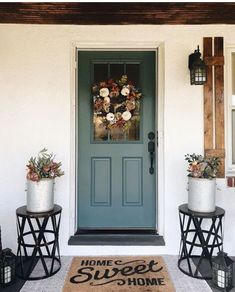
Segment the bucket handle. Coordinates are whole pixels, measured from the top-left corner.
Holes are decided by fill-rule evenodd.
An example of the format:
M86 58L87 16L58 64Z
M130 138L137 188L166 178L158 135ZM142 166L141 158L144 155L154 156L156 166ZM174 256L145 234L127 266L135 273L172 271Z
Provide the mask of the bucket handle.
M187 191L189 191L189 183L187 183L186 188Z

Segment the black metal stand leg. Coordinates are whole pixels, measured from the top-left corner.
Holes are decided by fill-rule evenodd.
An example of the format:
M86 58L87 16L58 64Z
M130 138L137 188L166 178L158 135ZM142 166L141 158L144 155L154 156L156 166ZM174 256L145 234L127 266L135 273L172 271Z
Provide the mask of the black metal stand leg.
M49 248L47 244L47 242L45 238L44 233L45 229L41 234L42 234L42 240L46 249L48 257L49 255L50 257L50 253ZM40 222L39 218L36 218L37 225L39 230L42 230L43 227L42 226L40 223Z
M26 274L27 276L28 277L31 273L33 269L35 263L37 252L39 253L39 257L43 265L44 270L47 276L48 275L49 275L47 267L41 250L40 245L48 220L48 218L43 219L43 222L41 228L39 231L38 238L37 236L31 221L28 217L28 225L29 223L31 233L34 239L35 245L34 249L32 254L31 263Z
M24 229L26 220L27 219L23 217L20 223L20 219L21 218L17 217L17 225L18 243L17 254L17 258L19 257L20 259L24 258L23 257L21 249L21 246L23 246L24 254L25 257L27 257L27 251L25 245L23 234L24 234ZM22 259L20 262L20 272L22 276L24 274L24 270L23 261Z
M188 252L187 247L187 238L191 222L191 218L188 218L188 221L186 225L186 229L184 230L185 219L185 215L181 215L183 216L183 220L180 216L181 237L182 236L181 242L182 250L180 253L180 258L183 258L187 260L188 268L189 268L189 272L192 276L192 269ZM180 263L181 262L179 259L178 264L178 266L181 270Z
M59 241L58 239L59 235L60 219L61 217L59 213L58 223L56 223L56 216L52 216L51 219L54 232L55 239L52 250L51 255L52 261L50 273L52 273L54 269L54 267L56 256L56 249L58 253L59 265L61 265L60 259L59 246Z
M222 217L220 218L217 219L219 220L213 219L215 222L214 221L214 226L213 230L215 235L212 243L212 247L210 253L211 258L212 258L214 249L217 247L220 252L223 247L223 240L222 235L223 237L222 228L222 222L223 218ZM216 228L216 221L218 221L217 226Z
M206 258L209 262L211 267L211 259L208 247L208 244L211 236L214 223L212 223L206 239L205 238L203 232L201 228L201 224L202 220L199 222L200 221L196 218L193 218L194 226L195 224L196 231L195 231L199 239L201 245L202 251L201 256L200 254L199 260L196 267L195 276L198 276L199 270L203 260L204 259Z
M27 250L25 246L24 237L23 238L24 230L25 226L26 218L22 218L22 222L20 224L20 220L21 219L17 218L18 228L17 227L18 235L18 243L21 243L22 241L22 245L24 250L24 254L27 258L28 254L27 256ZM17 257L19 252L21 255L21 252L20 245L18 245L17 253Z

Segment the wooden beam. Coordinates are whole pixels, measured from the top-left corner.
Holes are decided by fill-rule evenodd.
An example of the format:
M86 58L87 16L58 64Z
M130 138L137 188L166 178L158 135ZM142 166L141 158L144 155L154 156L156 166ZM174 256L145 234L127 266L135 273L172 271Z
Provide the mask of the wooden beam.
M99 24L105 25L112 24L116 25L123 24L235 24L235 3L231 2L220 3L218 2L176 2L140 3L136 2L132 3L124 2L117 3L105 2L100 3L70 2L27 2L23 3L17 2L13 3L4 2L0 4L0 23L44 24L70 24L93 25Z
M205 64L208 66L220 65L224 65L224 56L216 56L212 57L205 57L204 60Z
M223 159L224 157L225 159L225 150L223 149L206 149L205 152L207 157L209 157L216 156Z
M207 82L204 86L204 149L213 149L213 92L212 85L213 87L212 80L212 66L208 64L207 69ZM203 38L203 50L204 58L208 58L212 56L212 38L210 37L207 37Z
M215 148L218 149L225 149L224 128L224 69L223 65L216 65L214 66L214 70L215 78L214 76L215 88ZM223 43L223 37L215 37L214 40L214 55L217 56L223 56L223 50L224 52ZM224 159L221 159L221 166L219 172L219 177L224 177L225 173L224 163Z
M224 149L224 97L224 70L223 66L219 65L215 65L215 147L218 149ZM214 40L214 55L217 56L223 56L223 38L216 37Z

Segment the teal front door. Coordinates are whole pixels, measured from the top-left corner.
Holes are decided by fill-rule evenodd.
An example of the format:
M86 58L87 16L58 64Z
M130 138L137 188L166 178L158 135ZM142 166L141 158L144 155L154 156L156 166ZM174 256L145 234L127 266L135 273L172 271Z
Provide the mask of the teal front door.
M155 131L155 118L156 104L155 100L156 64L156 51L78 51L78 86L77 145L78 160L77 167L77 223L78 229L107 229L111 230L142 229L156 230L156 154L153 155L152 167L150 171L151 159L148 134Z

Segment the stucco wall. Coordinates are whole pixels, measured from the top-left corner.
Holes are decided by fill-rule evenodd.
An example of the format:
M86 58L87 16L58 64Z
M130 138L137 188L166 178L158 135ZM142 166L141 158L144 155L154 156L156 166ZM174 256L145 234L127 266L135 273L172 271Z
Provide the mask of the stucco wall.
M177 209L178 205L187 201L187 194L186 187L187 181L184 154L194 152L203 154L203 86L190 86L189 73L187 66L188 55L193 52L198 43L202 49L202 38L206 36L223 36L225 40L225 49L230 44L235 44L235 27L227 25L191 26L102 26L8 25L1 24L0 29L0 189L0 224L2 228L2 234L3 246L16 250L16 232L15 209L26 203L25 185L26 163L31 155L35 155L37 151L45 147L57 154L57 159L62 161L66 175L56 181L55 202L63 206L63 213L60 234L61 255L76 254L154 254L163 253L178 254L180 234ZM100 247L78 246L72 247L67 245L69 234L71 167L71 119L74 109L71 105L71 49L73 42L116 42L160 42L164 44L165 56L164 112L160 113L164 116L164 167L162 171L164 175L164 214L163 218L166 247ZM218 180L217 204L226 210L224 250L235 256L235 190L226 188L224 180Z

